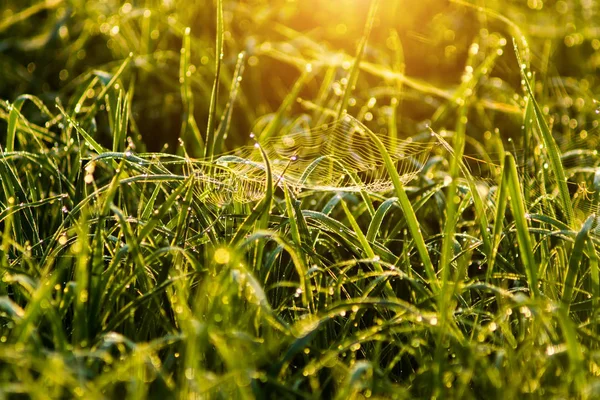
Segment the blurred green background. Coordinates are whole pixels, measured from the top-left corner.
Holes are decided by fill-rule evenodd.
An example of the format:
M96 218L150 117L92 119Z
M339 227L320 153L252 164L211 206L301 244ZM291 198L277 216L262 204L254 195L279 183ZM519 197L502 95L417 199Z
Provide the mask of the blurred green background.
M215 7L212 1L162 1L4 0L0 12L0 97L9 101L24 93L38 94L50 107L57 97L66 100L88 72L96 70L114 71L131 52L134 58L133 68L126 70L127 82L135 89L132 105L132 116L148 150L163 150L166 142L172 150L180 132L182 108L179 81L180 50L185 27L191 27L191 63L189 72L195 101L195 115L202 132L206 124L211 89L214 77ZM386 71L405 72L407 77L434 89L433 93L405 85L397 89L401 102L399 131L407 135L421 131L442 101L435 90L451 92L460 82L469 48L474 39L484 41L491 35L504 35L510 42L488 78L490 89L484 94L491 102L517 106L514 95L519 92L519 74L510 41L511 26L475 8L481 6L498 11L523 30L531 43L533 69L540 72L549 103L561 116L575 111L560 106L559 101L577 91L582 98L590 98L597 87L596 71L600 53L599 28L595 27L599 6L593 1L475 0L472 7L445 0L387 0L381 2L363 60L376 66L362 73L349 112L356 116L372 97L380 103L389 104L395 82L385 78ZM302 99L314 102L330 65L338 63L342 54L353 56L363 32L370 2L365 0L307 1L224 1L225 46L221 93L227 94L238 53L246 52L247 65L227 145L229 149L246 142L249 133L260 120L276 110L300 74L300 63L313 63L316 73L301 92ZM520 116L509 114L487 125L510 131L518 128ZM348 60L345 67L330 71L338 84L347 74ZM295 118L306 112L306 104L296 104L289 116ZM434 121L438 129L453 126L453 120ZM109 132L101 121L97 121L100 139ZM227 95L221 95L218 116L226 103ZM378 118L372 118L371 127L377 129ZM576 86L564 80L575 76Z

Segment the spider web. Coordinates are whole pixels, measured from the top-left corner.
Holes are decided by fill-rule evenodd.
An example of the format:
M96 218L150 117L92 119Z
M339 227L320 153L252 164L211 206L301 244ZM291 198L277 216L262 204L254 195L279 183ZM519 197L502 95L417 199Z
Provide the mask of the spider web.
M367 128L355 118L348 115L341 119L314 129L291 133L266 140L260 144L268 158L273 176L273 181L280 185L284 185L296 192L309 190L318 191L338 191L355 192L363 190L371 192L385 192L393 187L382 157L376 145L367 132ZM200 168L196 173L200 187L207 192L210 199L221 204L231 201L244 202L253 201L263 197L266 189L266 167L258 145L243 147L230 154L226 154L217 158L213 166ZM418 142L411 139L401 140L393 140L386 136L377 135L388 151L404 184L408 183L419 173L430 154L434 142Z

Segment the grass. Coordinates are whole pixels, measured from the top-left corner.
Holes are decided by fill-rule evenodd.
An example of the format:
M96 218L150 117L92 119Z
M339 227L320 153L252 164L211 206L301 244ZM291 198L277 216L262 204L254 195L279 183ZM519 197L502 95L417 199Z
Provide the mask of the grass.
M324 2L144 1L6 0L0 8L0 275L0 398L542 398L597 398L600 394L600 271L600 171L597 94L600 44L594 20L600 10L598 1L432 1L425 4L388 0Z

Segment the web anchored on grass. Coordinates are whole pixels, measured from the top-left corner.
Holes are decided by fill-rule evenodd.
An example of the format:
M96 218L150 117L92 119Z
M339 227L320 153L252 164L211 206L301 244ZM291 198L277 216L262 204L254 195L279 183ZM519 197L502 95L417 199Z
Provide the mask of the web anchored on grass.
M198 184L208 200L220 205L232 202L250 202L259 200L264 196L266 180L264 163L259 146L264 150L270 162L273 179L278 186L285 186L297 194L303 191L322 191L384 193L394 189L392 180L370 131L365 125L352 116L346 115L341 119L313 129L292 132L283 136L273 136L261 142L252 134L255 144L239 148L232 152L215 157L213 162L198 160L194 173ZM417 141L412 138L391 140L389 136L377 135L390 155L401 181L405 185L417 177L437 146L448 151L449 156L453 156L454 151L441 134L433 132L427 141ZM486 197L482 204L492 217L496 205L490 191L497 183L496 175L501 164L474 158L466 155L462 161L458 178L467 187ZM531 211L548 212L549 202L560 211L563 206L555 201L556 195L547 192L546 186L555 184L556 178L552 176L541 179L530 179L522 175L526 170L526 162L518 170L520 182L528 196L525 206ZM570 203L581 223L590 215L599 213L598 195L600 188L600 175L597 171L590 188L585 181L569 184L577 186ZM570 175L577 174L583 163L593 165L598 157L597 151L578 151L567 151L560 162ZM594 169L584 168L584 172L594 174ZM595 227L594 234L599 234L600 227ZM522 157L522 149L515 156ZM535 171L539 175L544 171Z
M290 133L279 137L272 137L253 146L242 147L231 154L222 155L216 158L214 165L205 164L195 172L200 187L207 191L208 197L217 203L221 204L232 201L245 202L258 200L264 196L266 179L264 162L259 151L258 146L263 148L269 159L274 179L279 185L285 185L297 193L304 190L354 192L365 190L369 192L386 192L394 187L377 146L367 131L367 127L350 115L346 115L340 119L311 130ZM418 142L411 139L391 141L388 136L379 136L382 142L388 150L403 184L415 178L430 155L434 142Z

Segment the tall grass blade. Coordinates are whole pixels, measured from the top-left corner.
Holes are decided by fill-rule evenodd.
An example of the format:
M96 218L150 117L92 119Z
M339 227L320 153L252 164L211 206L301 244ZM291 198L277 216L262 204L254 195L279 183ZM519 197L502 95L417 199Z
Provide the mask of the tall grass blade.
M573 299L573 294L576 284L577 277L582 269L581 266L585 246L588 240L589 233L595 221L596 217L595 215L590 215L584 223L581 229L577 234L573 248L570 257L567 271L564 283L561 301L567 310L568 311Z
M554 174L557 182L560 201L565 217L566 223L573 228L574 218L574 213L569 190L567 184L567 178L562 163L560 151L544 117L544 115L539 105L535 99L533 91L531 87L530 80L520 55L516 40L514 42L515 50L521 73L528 97L528 101L532 104L536 121L543 140L545 150L547 154L550 167Z
M216 115L217 111L217 104L219 99L220 77L224 53L223 45L224 35L223 6L223 0L216 0L217 13L216 18L217 24L215 56L215 75L209 107L205 151L204 158L212 160L215 143Z
M506 181L510 198L510 204L514 217L519 248L529 285L529 288L533 296L539 296L537 263L535 259L531 237L529 233L528 218L525 208L518 174L514 157L507 151L504 161L504 165L508 175Z

